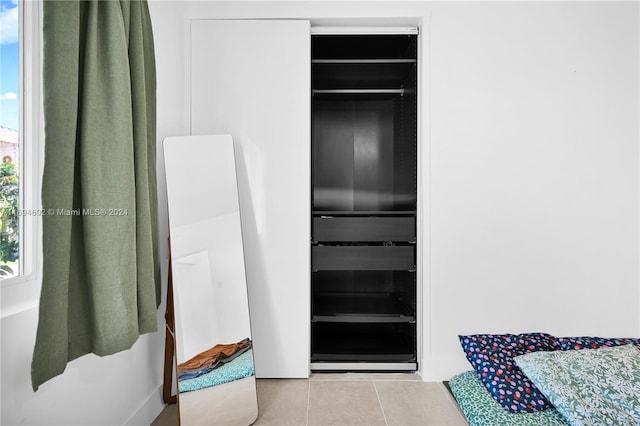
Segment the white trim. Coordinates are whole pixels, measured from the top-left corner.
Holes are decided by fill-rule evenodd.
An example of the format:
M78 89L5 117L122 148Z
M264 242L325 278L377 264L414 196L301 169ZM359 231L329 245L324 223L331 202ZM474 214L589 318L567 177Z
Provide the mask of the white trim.
M417 122L416 147L417 174L416 179L417 200L416 205L416 305L416 363L310 363L310 369L315 371L330 370L391 370L409 367L421 375L426 356L431 356L430 349L431 337L425 334L430 331L431 317L427 318L426 313L431 311L427 303L430 299L430 269L430 242L424 235L430 236L429 228L430 196L430 140L429 136L430 120L425 123L422 112L430 113L428 77L429 65L426 61L429 53L430 40L425 43L419 27L429 25L431 13L428 9L425 14L427 22L423 22L418 26L396 27L372 26L311 26L311 35L394 35L417 35L416 59L417 75L417 97L416 118ZM313 93L325 93L330 91L312 90ZM423 173L424 166L428 167L427 173ZM330 92L341 92L339 89Z
M418 128L418 178L417 229L417 255L418 287L417 300L418 311L417 334L418 346L417 350L419 373L423 375L425 363L432 358L431 345L432 328L431 289L431 171L431 102L430 62L431 48L431 11L427 9L422 22L421 34L418 38Z
M426 246L424 237L425 235L424 211L428 211L424 203L429 197L423 197L424 169L423 152L428 151L428 142L424 137L424 124L421 118L424 110L423 106L426 101L425 79L423 77L423 73L426 68L424 64L423 46L425 42L423 32L419 32L417 36L416 57L417 100L416 111L416 181L416 288L416 357L418 365L418 373L422 372L424 360L425 325L425 315L424 294L426 287L424 281L426 266L423 261Z
M162 385L153 390L134 412L130 415L124 423L125 426L129 426L150 425L163 410L165 406L162 401L161 394L162 396Z
M3 297L13 298L3 291L18 284L23 285L27 282L39 280L38 268L41 249L41 217L36 214L41 208L40 194L42 167L41 160L43 152L43 139L41 93L41 14L42 3L38 1L28 2L20 2L20 104L20 153L19 157L21 210L35 213L21 217L20 256L20 275L2 280ZM38 300L10 300L8 304L12 312L19 307L32 307ZM3 305L2 316L5 317L5 310Z
M460 355L446 358L432 358L424 362L422 370L420 374L424 382L439 382L449 380L454 376L462 372L471 370L472 369L461 350Z
M311 26L311 35L375 35L379 34L384 35L391 35L395 34L404 35L415 35L419 33L418 27L352 27L330 26Z

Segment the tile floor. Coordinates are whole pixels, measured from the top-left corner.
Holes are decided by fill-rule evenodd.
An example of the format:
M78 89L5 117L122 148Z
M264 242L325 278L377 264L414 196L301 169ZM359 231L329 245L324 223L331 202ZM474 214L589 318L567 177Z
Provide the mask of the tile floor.
M422 382L418 376L409 374L346 373L338 374L311 374L310 379L257 379L259 414L255 426L340 426L353 425L372 426L379 425L454 426L467 424L457 405L443 384ZM177 410L174 406L167 406L151 426L162 426L177 425Z

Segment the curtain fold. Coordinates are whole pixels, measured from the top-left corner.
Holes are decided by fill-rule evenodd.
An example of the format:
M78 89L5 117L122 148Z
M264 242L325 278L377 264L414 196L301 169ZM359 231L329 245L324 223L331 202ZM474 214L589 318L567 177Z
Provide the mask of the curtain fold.
M156 89L154 49L151 22L146 1L73 1L43 1L43 92L45 131L45 156L42 189L43 221L43 274L38 326L32 366L32 384L35 391L42 383L63 372L68 362L89 352L104 356L130 348L140 335L157 330L157 310L160 300L160 285L158 252L156 172Z

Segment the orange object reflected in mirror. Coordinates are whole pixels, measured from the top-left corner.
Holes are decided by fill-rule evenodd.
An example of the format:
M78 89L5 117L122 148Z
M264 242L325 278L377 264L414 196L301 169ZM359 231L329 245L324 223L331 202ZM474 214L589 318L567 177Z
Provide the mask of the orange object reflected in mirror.
M233 143L230 135L166 137L164 146L171 245L175 330L179 414L181 426L208 424L249 425L255 421L258 411L243 248Z

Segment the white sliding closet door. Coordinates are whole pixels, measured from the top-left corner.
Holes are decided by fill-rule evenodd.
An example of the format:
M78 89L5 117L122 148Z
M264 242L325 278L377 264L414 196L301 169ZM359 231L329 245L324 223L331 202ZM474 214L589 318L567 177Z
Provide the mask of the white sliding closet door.
M236 144L238 182L256 372L259 378L307 378L309 371L310 313L310 74L310 25L308 21L253 20L194 20L191 24L191 135L231 134Z

